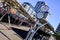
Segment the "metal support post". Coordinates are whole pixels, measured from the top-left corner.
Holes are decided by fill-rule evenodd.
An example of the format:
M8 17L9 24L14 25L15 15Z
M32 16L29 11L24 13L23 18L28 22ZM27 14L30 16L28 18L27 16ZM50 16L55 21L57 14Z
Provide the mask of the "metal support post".
M41 26L37 27L37 29L32 31L32 29L30 30L25 40L32 40L32 39L34 35L37 31L37 30L41 29L39 28L41 27L47 24L47 23L43 24Z
M23 40L28 40L29 37L32 31L32 25L31 27L26 38L26 39Z
M23 22L23 20L19 25L21 26ZM24 18L24 20L25 20L25 19Z
M3 18L7 13L5 13L0 19L0 22Z
M41 40L44 40L45 36L43 36Z
M41 26L37 27L37 29L33 31L29 38L28 39L28 40L32 40L32 39L34 35L37 31L37 30L41 29L39 28L41 27L47 24L47 23L43 24Z
M10 27L10 16L8 14L8 19L9 25Z
M21 26L23 22L22 21L19 25Z

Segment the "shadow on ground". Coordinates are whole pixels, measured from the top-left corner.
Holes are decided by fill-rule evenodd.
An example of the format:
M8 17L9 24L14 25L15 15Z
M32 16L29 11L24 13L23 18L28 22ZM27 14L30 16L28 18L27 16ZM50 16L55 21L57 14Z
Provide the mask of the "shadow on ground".
M26 38L28 31L23 30L15 28L12 27L12 30L18 34L18 35L24 39Z

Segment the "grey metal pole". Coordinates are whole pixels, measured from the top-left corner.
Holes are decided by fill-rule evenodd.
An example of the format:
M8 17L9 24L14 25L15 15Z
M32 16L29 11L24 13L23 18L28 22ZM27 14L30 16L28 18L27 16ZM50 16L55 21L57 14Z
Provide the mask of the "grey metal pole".
M41 40L42 40L46 37L44 35Z
M29 37L34 30L33 31L32 25L28 33L26 38L23 40L28 40ZM36 27L36 25L35 23L34 27ZM36 20L36 23L37 23L38 20Z
M31 27L27 35L26 39L23 40L28 40L29 37L32 32L32 27Z
M3 18L7 13L5 13L0 19L0 22Z
M10 16L8 14L8 19L9 25L10 27Z
M21 26L23 22L23 20L19 25ZM25 21L25 18L24 19Z
M23 22L22 21L19 25L21 26Z
M41 27L47 24L47 23L43 24L41 26L37 27L37 29L33 31L33 32L28 39L28 40L32 40L32 39L34 35L37 31L37 30L41 29L39 28Z

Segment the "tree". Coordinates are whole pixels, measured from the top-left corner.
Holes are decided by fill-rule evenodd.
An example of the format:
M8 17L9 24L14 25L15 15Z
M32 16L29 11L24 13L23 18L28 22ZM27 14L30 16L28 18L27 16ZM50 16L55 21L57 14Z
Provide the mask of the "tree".
M60 33L57 33L56 38L58 39L56 40L60 40Z

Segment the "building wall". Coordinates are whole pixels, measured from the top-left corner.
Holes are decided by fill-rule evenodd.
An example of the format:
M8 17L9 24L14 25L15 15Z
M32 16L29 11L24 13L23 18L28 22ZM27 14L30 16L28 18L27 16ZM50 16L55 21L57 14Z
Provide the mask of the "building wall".
M49 12L45 12L43 18L47 20L48 20L50 16Z
M57 33L60 32L60 22L56 30Z
M48 19L50 15L48 11L46 12L48 13L41 11L41 7L44 5L46 5L45 2L41 1L38 1L35 7L34 8L37 14L38 19L39 18L43 18L47 20L48 20Z
M38 13L41 11L40 9L42 5L45 5L45 2L40 1L39 0L34 8L37 14Z
M29 3L25 3L27 2L23 3L24 8L31 17L36 21L36 19L34 15L36 15L37 14L34 9L32 5Z

